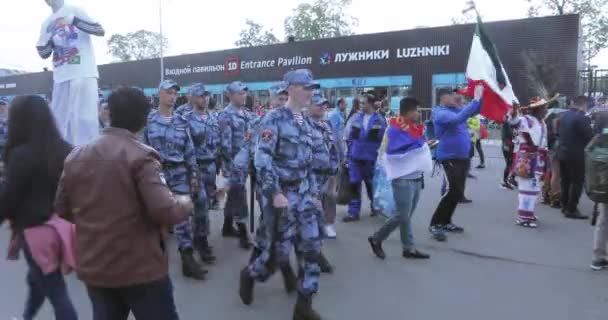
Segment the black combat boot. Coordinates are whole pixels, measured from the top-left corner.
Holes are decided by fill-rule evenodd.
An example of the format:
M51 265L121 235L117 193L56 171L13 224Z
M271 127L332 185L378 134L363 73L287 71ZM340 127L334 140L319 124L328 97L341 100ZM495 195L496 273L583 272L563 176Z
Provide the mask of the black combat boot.
M200 257L203 262L207 264L211 264L215 263L216 259L216 258L213 253L212 248L209 244L207 238L208 237L202 237L194 240L194 246Z
M290 264L288 263L286 264L281 266L280 269L283 279L284 287L287 294L291 293L295 291L297 286L297 278Z
M202 268L196 261L194 257L192 248L188 248L186 249L180 250L181 257L182 263L182 272L184 277L192 278L199 280L205 280L205 275L209 272Z
M254 286L255 280L250 276L248 271L248 267L245 267L240 274L240 280L239 295L242 301L246 305L250 305L253 300L253 296Z
M317 312L312 309L312 296L306 296L299 294L294 310L293 316L293 320L322 320L321 316Z
M238 223L237 225L238 231L239 245L242 249L249 250L251 247L251 243L250 243L248 231L246 225L242 223Z
M225 217L223 226L222 231L222 236L225 237L238 237L238 231L234 228L233 223L233 218L231 217Z
M329 274L333 273L334 269L322 252L320 254L319 261L319 265L322 273L329 273Z

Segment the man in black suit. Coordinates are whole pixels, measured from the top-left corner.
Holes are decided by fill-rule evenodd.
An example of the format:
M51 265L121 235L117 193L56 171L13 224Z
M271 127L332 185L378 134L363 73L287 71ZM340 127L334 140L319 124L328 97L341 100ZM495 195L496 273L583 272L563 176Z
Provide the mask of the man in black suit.
M561 194L562 212L567 218L576 219L588 219L578 209L578 205L582 192L585 172L584 161L584 149L589 142L593 138L593 133L590 120L584 113L588 105L588 98L584 96L580 96L575 98L569 110L563 113L559 120L558 129L559 139L558 158L560 162L561 182Z

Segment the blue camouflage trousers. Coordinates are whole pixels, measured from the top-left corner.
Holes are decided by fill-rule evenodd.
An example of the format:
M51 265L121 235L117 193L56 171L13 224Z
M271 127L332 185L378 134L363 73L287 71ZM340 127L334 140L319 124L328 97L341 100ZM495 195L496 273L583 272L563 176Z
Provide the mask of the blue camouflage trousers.
M216 196L216 186L217 168L215 158L207 161L199 161L198 163L200 171L202 181L201 186L204 186L208 200L214 199Z
M248 215L247 194L245 185L230 185L227 193L225 205L224 209L224 213L225 217L234 219L234 222L239 223L246 224L247 222Z
M199 191L193 200L194 204L194 217L193 215L194 225L193 236L195 240L207 237L210 232L209 209L209 198L205 186L204 182L204 178L201 176L199 180Z
M163 173L168 186L174 194L186 195L190 195L190 187L188 175L188 172L185 166L180 165L168 168L164 168ZM174 235L177 243L178 249L181 250L188 249L193 247L193 224L190 218L173 226ZM195 198L195 208L197 201ZM195 216L195 222L197 220Z
M259 189L261 187L259 184L255 187L259 190L256 190L256 201L258 202L260 213L254 239L254 246L261 251L269 245L270 239L269 234L269 230L273 230L271 224L269 229L266 223L273 220L273 212L271 207L267 208L270 210L264 210L264 199Z
M301 294L309 296L318 292L320 271L319 262L321 250L321 242L317 217L317 210L310 195L303 195L295 191L283 191L289 202L288 209L276 209L272 207L272 198L264 196L262 200L264 211L270 211L274 213L264 215L264 229L269 240L264 248L260 248L262 252L248 267L250 275L258 281L265 281L276 272L276 267L289 262L289 254L295 246L300 255L302 270L298 275L298 290Z

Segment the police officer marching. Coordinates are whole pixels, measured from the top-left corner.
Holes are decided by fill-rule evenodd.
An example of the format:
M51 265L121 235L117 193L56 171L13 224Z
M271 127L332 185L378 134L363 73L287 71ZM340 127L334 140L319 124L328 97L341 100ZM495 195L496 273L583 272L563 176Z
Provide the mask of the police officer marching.
M248 89L243 83L238 81L232 83L227 86L225 91L231 103L219 114L218 119L220 135L220 153L222 164L222 172L227 191L227 197L224 212L224 223L221 234L225 237L239 237L239 244L241 248L248 250L251 246L246 225L248 213L245 182L246 184L247 172L236 168L233 163L236 156L246 143L247 135L250 129L251 116L245 109L245 105ZM233 223L236 223L238 229L235 231Z
M256 193L256 197L260 210L259 221L255 233L254 247L251 254L250 262L252 262L258 257L271 245L272 239L272 233L274 229L276 219L274 210L264 210L264 202L262 196L262 180L256 177L255 167L251 177L256 179L255 183ZM235 165L242 170L247 170L255 155L256 142L259 138L261 122L267 114L252 121L252 136L248 141L246 145L235 158ZM296 290L297 283L297 279L291 266L289 256L278 263L283 279L285 291L290 293ZM278 82L273 84L269 90L270 101L273 109L284 107L288 97L286 84L283 82Z
M320 315L312 309L312 298L318 289L320 269L319 264L321 244L317 214L320 204L317 199L319 191L315 177L312 173L313 152L312 129L309 123L304 119L303 110L310 105L313 91L319 87L313 80L312 72L305 69L298 69L287 73L284 78L289 96L286 106L270 111L261 122L255 157L255 165L258 176L262 182L262 198L264 210L273 210L280 216L273 230L271 244L251 263L241 271L239 294L244 304L249 305L253 300L254 281L265 281L274 273L276 265L285 260L294 245L301 254L302 271L298 276L298 299L294 309L293 320L314 320L321 319Z
M198 168L193 143L190 136L190 129L188 121L180 115L174 114L173 109L180 86L172 80L163 80L159 86L159 109L148 116L148 123L143 133L143 139L146 144L157 150L161 158L165 180L173 193L185 195L199 195L199 185ZM193 233L191 220L186 221L174 226L174 233L180 253L182 262L182 273L186 277L202 280L207 272L196 261L193 254Z
M191 112L185 111L184 117L186 118L190 126L190 132L193 143L196 159L199 170L199 191L194 200L194 247L199 254L202 261L208 264L214 263L216 259L208 242L208 236L210 231L209 212L210 199L215 198L216 188L215 184L216 170L216 160L219 144L219 134L217 121L208 113L209 93L201 82L191 86L189 90L189 104L192 108Z
M330 178L336 175L341 159L332 129L329 121L325 119L325 114L329 101L318 92L313 95L311 107L307 111L307 120L312 128L313 158L313 173L318 184L320 192L317 200L321 202L321 206L317 211L317 219L321 232L325 237L325 210L330 210L332 193L335 192L331 187ZM321 253L319 262L322 273L333 273L333 268L325 256Z

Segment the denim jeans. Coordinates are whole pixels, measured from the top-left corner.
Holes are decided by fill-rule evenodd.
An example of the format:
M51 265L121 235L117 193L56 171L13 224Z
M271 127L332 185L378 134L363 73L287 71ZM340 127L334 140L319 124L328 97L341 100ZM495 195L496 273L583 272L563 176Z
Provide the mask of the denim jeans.
M62 274L60 270L45 275L34 260L26 243L23 240L24 255L29 268L27 277L27 281L29 288L29 292L23 315L24 320L29 320L34 319L45 300L48 298L54 310L55 319L70 320L78 320L77 314L68 294L67 287Z
M172 284L169 277L167 276L162 279L152 282L128 287L116 288L103 288L87 286L88 293L93 306L93 320L127 320L131 311L137 320L177 320L179 319L174 301Z
M396 211L394 215L386 221L382 227L372 236L375 241L381 242L387 239L390 234L398 227L400 228L400 234L402 245L404 250L409 250L414 248L414 241L411 223L411 219L418 203L421 189L423 184L422 179L406 179L400 178L392 180L393 195L395 203Z

